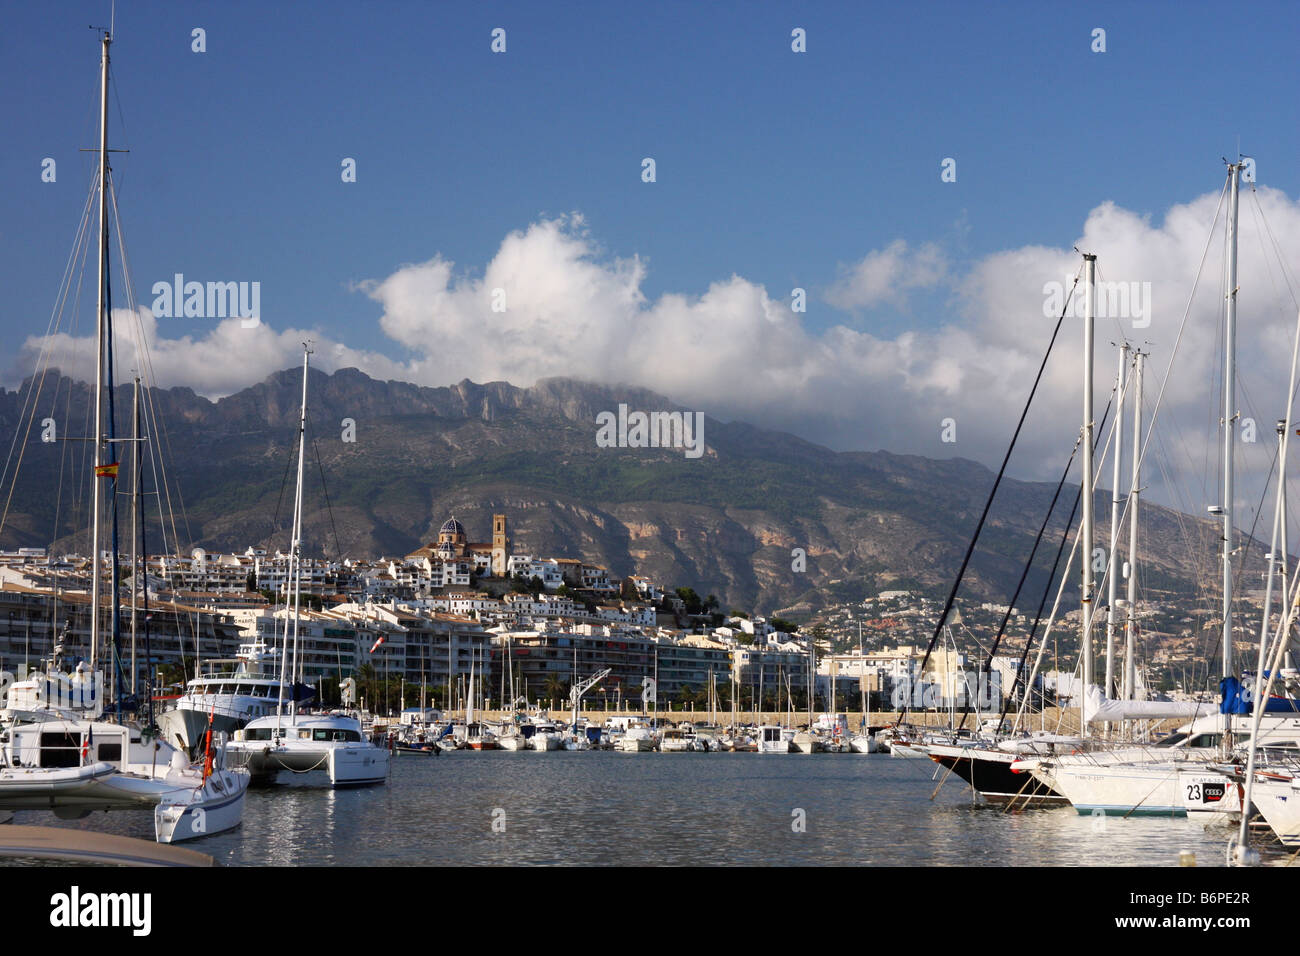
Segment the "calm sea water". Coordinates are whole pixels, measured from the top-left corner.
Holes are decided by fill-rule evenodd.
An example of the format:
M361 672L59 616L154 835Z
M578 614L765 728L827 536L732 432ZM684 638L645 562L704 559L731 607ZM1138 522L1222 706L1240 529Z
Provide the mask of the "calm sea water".
M1004 813L1000 807L972 802L970 790L951 775L931 801L937 783L933 763L874 755L646 754L545 752L457 752L436 757L394 755L389 786L334 791L302 780L248 793L241 828L185 844L229 865L388 866L457 865L916 865L1176 866L1180 849L1193 850L1201 867L1223 865L1228 831L1177 819L1092 819L1067 808ZM98 813L79 821L59 821L46 811L16 813L16 823L75 827L153 839L151 812Z

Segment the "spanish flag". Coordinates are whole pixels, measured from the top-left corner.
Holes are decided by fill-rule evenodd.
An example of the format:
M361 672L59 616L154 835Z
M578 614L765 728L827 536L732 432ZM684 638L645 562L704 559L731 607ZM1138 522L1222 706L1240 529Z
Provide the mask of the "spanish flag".
M106 477L116 479L118 476L119 462L114 462L110 464L95 466L95 476L102 478Z

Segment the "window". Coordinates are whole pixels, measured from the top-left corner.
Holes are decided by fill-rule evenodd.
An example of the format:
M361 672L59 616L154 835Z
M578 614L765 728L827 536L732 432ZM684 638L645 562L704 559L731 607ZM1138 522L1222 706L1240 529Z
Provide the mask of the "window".
M120 743L101 743L97 745L97 760L109 762L120 762L122 756Z
M313 739L316 741L335 741L360 742L361 737L359 732L352 730L324 728L320 728L313 731Z
M78 736L62 732L42 733L40 737L40 755L39 766L48 768L75 767L80 765L80 752L81 742Z

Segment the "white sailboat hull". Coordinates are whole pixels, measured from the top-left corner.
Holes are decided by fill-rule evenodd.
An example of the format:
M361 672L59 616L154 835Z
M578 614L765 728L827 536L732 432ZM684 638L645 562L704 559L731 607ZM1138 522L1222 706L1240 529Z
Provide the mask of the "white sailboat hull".
M814 736L806 732L801 732L794 735L793 739L789 743L789 752L809 754L821 752L823 748L822 742Z
M891 757L914 759L928 759L928 753L923 749L917 746L896 742L890 743L890 753Z
M1172 763L1121 763L1065 764L1060 762L1040 761L1032 768L1035 779L1067 798L1080 814L1186 816L1187 809L1179 790L1179 767Z
M1300 849L1300 780L1264 780L1257 777L1252 790L1252 801L1284 846Z
M189 791L183 798L159 804L155 809L155 839L161 843L172 843L202 837L232 829L240 824L245 797L250 780L249 774L223 770L214 773L201 789Z

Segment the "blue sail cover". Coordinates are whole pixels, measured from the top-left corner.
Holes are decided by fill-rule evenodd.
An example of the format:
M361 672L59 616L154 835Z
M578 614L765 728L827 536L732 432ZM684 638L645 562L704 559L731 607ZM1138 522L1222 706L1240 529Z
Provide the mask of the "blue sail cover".
M1222 679L1220 684L1222 696L1220 712L1224 714L1247 715L1252 714L1253 679L1243 682L1232 676ZM1265 713L1300 713L1300 702L1295 699L1271 696L1266 703Z

